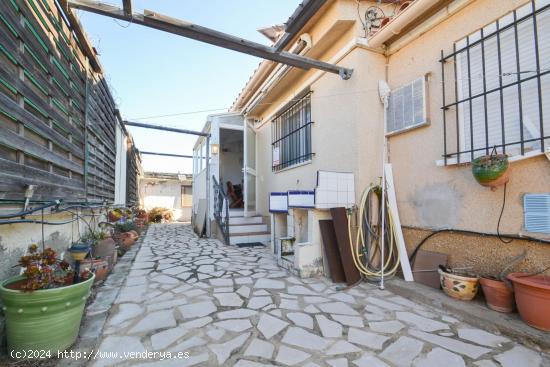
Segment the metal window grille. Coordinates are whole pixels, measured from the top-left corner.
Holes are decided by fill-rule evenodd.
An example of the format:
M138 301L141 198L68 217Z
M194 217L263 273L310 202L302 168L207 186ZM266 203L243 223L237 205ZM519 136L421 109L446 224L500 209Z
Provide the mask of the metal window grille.
M311 120L311 92L308 92L305 96L294 102L288 106L273 119L272 126L272 170L275 172L311 160L313 154L311 144L311 126L313 122Z
M459 41L454 44L452 53L446 55L441 50L444 139L444 164L468 162L481 155L488 154L493 147L509 155L522 155L538 151L543 152L550 142L550 120L544 117L550 115L550 6L534 0Z

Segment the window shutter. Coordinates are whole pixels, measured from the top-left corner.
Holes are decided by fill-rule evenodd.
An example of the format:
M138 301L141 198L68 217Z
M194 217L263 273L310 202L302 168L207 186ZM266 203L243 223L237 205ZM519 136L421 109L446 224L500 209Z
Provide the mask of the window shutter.
M501 119L500 76L504 85L534 76L537 72L534 27L532 17L517 23L519 60L519 75L516 53L515 30L513 26L500 32L500 57L501 71L499 75L499 58L497 37L493 36L484 41L484 55L480 43L469 48L469 52L460 52L457 56L458 101L484 92L484 79L486 91L494 91L486 95L487 105L485 112L483 96L459 104L460 134L461 150L468 152L461 155L460 160L464 162L471 159L470 150L475 150L474 157L484 155L489 148L503 143L503 132L506 143L521 142L520 105L520 98L517 84L510 86L502 90L502 101L504 108L504 132ZM538 82L536 77L521 83L521 112L523 124L523 139L527 140L540 138L540 124ZM538 47L541 73L550 68L550 11L542 11L537 16ZM514 21L513 12L484 27L483 34L487 35L496 31L497 25L501 29ZM480 30L455 43L458 50L477 41L481 36ZM550 75L541 76L541 86L542 98L547 98L550 94ZM531 2L516 10L517 18L532 13ZM549 109L545 106L543 125L545 136L550 130ZM520 143L506 146L506 153L510 155L520 155ZM525 152L540 149L540 141L524 142ZM483 56L485 60L485 75L483 71Z
M387 117L386 134L390 135L423 125L427 124L426 103L426 82L425 77L417 79L410 83L394 90L390 93Z
M524 212L525 228L527 232L545 233L550 234L550 194L526 194L524 197Z

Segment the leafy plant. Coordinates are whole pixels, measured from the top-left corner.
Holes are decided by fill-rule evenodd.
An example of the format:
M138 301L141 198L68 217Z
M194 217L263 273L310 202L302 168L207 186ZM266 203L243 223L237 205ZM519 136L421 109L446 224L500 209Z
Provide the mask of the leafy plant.
M137 227L133 221L127 221L123 222L119 222L114 225L115 232L124 233L124 232L135 231L137 230Z
M96 231L90 229L82 236L81 237L81 242L87 243L92 245L96 245L107 237L107 234L101 229L96 230Z
M59 260L55 251L51 248L47 248L43 251L39 253L37 244L31 244L28 249L28 254L21 257L18 264L26 269L23 274L25 278L23 282L20 286L21 290L30 292L35 290L44 289L57 288L72 284L74 275L74 271L71 268L69 263L63 260ZM80 279L88 279L89 275L83 273Z
M137 209L135 212L135 216L138 218L146 219L148 218L148 214L146 210L142 209Z
M160 223L164 221L169 222L173 220L173 215L171 210L167 208L157 207L155 207L149 211L149 221L152 222L156 223Z

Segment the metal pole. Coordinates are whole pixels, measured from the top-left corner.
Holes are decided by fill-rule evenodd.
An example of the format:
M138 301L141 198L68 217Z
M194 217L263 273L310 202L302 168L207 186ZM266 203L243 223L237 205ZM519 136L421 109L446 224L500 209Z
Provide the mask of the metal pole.
M143 151L141 151L139 152L143 155L151 155L162 156L173 157L182 158L193 159L195 158L191 155L184 155L168 153L162 153Z
M380 237L381 259L381 270L380 289L384 289L385 254L385 252L386 207L386 177L385 166L387 158L387 142L388 142L386 134L388 113L390 92L389 86L385 82L379 82L379 92L381 100L383 104L384 111L383 126L383 148L382 161L381 196L381 233Z
M211 180L210 175L210 136L207 136L206 139L206 233L209 238L211 235L210 206L210 189L211 183L210 185Z
M207 136L210 134L201 132L184 129L175 128L148 124L128 121L124 121L124 124L128 126L132 126L151 129L165 131L174 132L192 135L201 136Z

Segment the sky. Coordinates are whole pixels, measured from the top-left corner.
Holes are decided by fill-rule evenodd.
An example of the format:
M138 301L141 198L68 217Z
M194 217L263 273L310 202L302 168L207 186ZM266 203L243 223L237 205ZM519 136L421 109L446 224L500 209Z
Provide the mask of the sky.
M90 13L78 11L81 21L90 39L98 52L105 76L124 119L193 130L201 130L208 114L225 112L232 104L262 59L140 26ZM151 10L254 41L269 45L270 41L258 32L258 28L284 23L297 7L301 0L212 0L208 1L192 0L133 0L134 11ZM138 149L145 151L190 155L197 137L153 130L129 127ZM144 171L192 173L192 163L190 159L151 156L143 155ZM106 0L110 3L121 6L122 1ZM189 113L197 111L210 111L199 113ZM156 116L174 115L166 117Z

